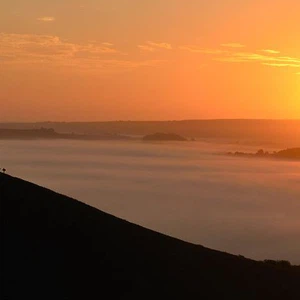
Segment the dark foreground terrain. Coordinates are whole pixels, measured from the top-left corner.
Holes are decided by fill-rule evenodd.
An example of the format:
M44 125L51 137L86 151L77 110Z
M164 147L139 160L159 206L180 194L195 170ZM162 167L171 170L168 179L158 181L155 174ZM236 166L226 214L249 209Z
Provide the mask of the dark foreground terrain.
M299 268L282 265L274 265L250 260L187 243L143 228L114 217L77 201L27 182L0 173L1 255L1 299L244 299L300 299L300 275Z

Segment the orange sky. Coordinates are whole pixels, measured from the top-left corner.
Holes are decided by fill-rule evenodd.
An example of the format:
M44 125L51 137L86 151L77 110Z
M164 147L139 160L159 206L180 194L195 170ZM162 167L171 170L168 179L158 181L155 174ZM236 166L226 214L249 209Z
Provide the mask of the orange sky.
M1 0L0 8L0 121L49 121L146 120L220 118L300 118L300 23L299 18L300 0L104 0Z

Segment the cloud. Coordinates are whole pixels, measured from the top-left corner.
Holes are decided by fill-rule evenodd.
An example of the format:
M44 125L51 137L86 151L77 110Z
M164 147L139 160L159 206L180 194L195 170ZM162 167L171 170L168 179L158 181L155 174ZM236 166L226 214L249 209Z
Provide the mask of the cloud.
M103 44L99 45L94 43L82 44L71 43L61 39L57 36L28 34L12 34L0 33L0 55L7 55L23 57L56 57L60 56L65 57L74 57L85 54L87 56L92 56L104 54L120 54L121 52L109 46Z
M250 63L250 62L254 63L256 62L266 66L281 67L291 67L296 68L300 67L300 58L291 57L285 56L273 56L263 55L255 53L245 53L241 52L239 53L231 53L231 54L224 57L220 57L213 59L216 61L226 62L237 63Z
M138 46L139 49L146 52L153 52L160 49L171 50L173 49L172 45L164 42L160 43L149 41L148 40L145 44L139 45Z
M296 63L300 64L300 58L291 57L287 56L282 56L278 57L271 59L277 61L282 61Z
M147 44L151 46L156 48L160 48L170 50L172 49L172 45L168 43L163 42L161 43L154 42L150 41L148 41Z
M237 48L242 48L246 47L245 45L238 43L224 43L226 44L221 44L222 47Z
M112 44L105 42L99 44L92 42L81 44L73 43L63 40L59 36L26 34L14 34L0 33L0 60L2 65L19 67L28 65L33 66L37 66L41 65L74 67L87 70L95 70L107 72L120 72L127 71L141 67L155 66L162 62L157 60L137 61L133 61L121 59L115 59L114 57L125 54L114 48Z
M222 50L216 49L211 49L201 48L197 46L192 45L189 45L185 46L180 46L179 49L181 50L185 50L194 53L211 54L218 54L227 53L227 52Z
M231 52L226 56L221 58L220 61L237 62L244 62L263 61L268 60L268 56L263 55L255 53L247 52Z
M289 67L300 68L300 64L296 64L282 63L261 63L264 65L276 67Z
M206 54L212 56L212 60L221 62L234 63L259 63L266 66L279 67L285 67L300 68L300 58L296 57L288 56L280 56L280 51L270 49L266 49L260 50L256 52L244 52L238 51L233 48L240 48L245 46L238 44L223 44L222 46L232 47L231 51L229 49L225 51L221 49L216 49L202 48L196 45L190 45L180 46L178 49L188 51L192 53Z
M103 42L102 45L105 46L110 47L114 46L114 44L107 42Z
M280 52L280 51L269 49L263 49L259 51L270 54L279 54Z
M41 17L37 18L38 21L45 22L54 22L55 20L55 18L54 17L50 17L44 16L45 17Z
M293 65L299 65L300 63L300 58L291 57L287 56L275 56L263 55L255 53L247 53L242 52L238 53L233 53L228 57L223 59L228 59L232 62L236 61L237 62L263 62L261 63L275 62L280 64Z
M252 52L237 52L231 51L221 52L217 48L214 52L214 50L205 51L201 50L197 51L201 53L214 54L219 56L212 59L215 61L234 63L253 63L257 62L267 66L286 67L300 67L300 58L288 56L281 56L275 55L280 53L279 51L271 50L264 50L265 54L263 54ZM193 51L196 52L196 50Z

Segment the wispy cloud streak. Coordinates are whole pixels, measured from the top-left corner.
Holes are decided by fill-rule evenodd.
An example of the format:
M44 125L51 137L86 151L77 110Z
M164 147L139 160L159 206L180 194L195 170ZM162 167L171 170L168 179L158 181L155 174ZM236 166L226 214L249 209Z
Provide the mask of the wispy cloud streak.
M277 50L267 49L263 49L259 51L270 54L278 54L281 52Z
M197 46L191 45L186 45L184 46L180 46L179 48L180 50L184 50L188 51L192 53L212 54L219 54L228 53L228 51L224 51L219 49L215 49L203 48Z
M254 52L238 51L235 49L228 49L224 52L223 48L217 49L202 48L196 45L185 45L178 48L192 53L207 54L212 56L212 60L221 62L234 63L259 63L266 66L281 67L285 67L300 68L300 58L291 56L284 56L280 55L280 51L276 50L268 49L259 50ZM225 46L231 48L241 48L245 46L238 44L224 44L221 46Z
M38 21L45 22L54 22L55 20L55 18L54 17L50 17L44 16L45 17L41 17L37 18Z
M172 50L173 48L171 44L164 42L156 42L148 41L144 44L138 45L138 48L143 51L148 52L153 52L159 50Z
M245 48L246 46L242 44L238 43L225 43L220 45L223 47L232 48Z
M124 53L114 48L113 44L106 42L101 43L91 42L84 44L78 44L63 40L57 36L45 35L23 34L14 34L0 33L0 61L3 66L8 66L41 65L56 66L56 65L83 69L104 70L108 72L126 71L141 67L155 66L162 61L156 60L137 61L121 59L116 59L116 57L124 57Z

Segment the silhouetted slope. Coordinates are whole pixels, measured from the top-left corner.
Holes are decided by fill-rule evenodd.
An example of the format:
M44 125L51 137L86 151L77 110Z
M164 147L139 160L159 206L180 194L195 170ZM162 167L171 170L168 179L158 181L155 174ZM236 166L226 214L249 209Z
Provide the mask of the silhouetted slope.
M243 299L300 299L299 285L300 281L300 274L297 268L280 269L258 262L211 250L175 239L140 227L114 217L77 201L32 184L0 173L1 228L1 299L115 299Z

